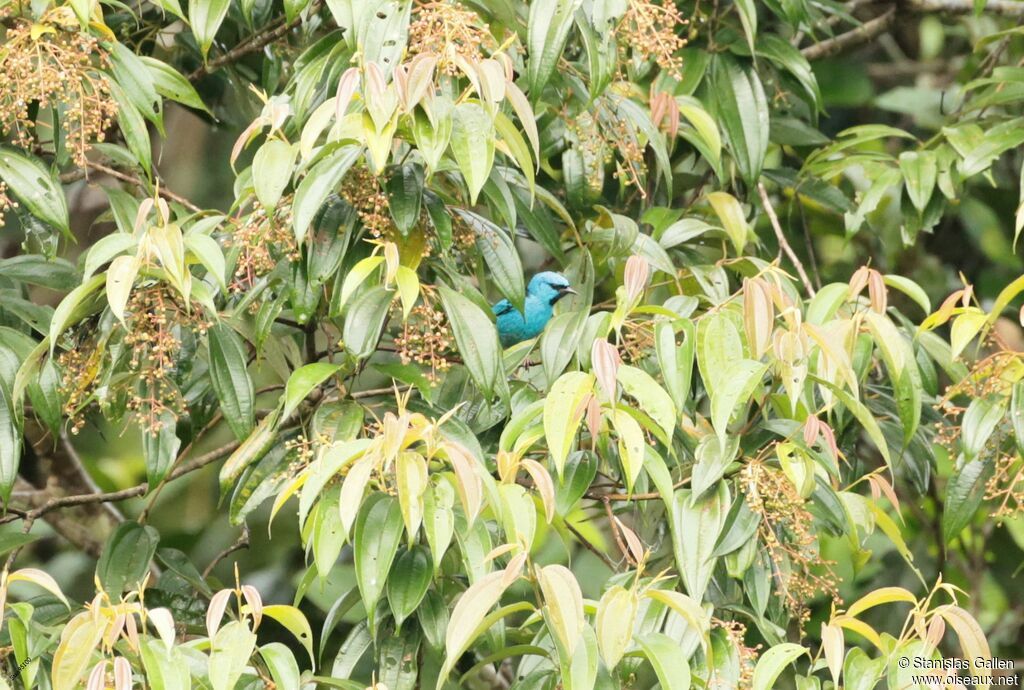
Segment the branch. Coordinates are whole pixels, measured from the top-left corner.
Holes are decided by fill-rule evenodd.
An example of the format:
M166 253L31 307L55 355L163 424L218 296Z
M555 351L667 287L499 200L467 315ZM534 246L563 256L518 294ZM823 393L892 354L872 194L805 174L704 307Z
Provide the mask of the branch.
M814 60L833 56L849 48L853 48L868 42L891 28L895 22L897 15L897 8L893 6L879 16L866 22L850 31L807 47L800 51L807 60ZM974 13L974 0L900 0L901 7L900 14L917 13L943 13L959 15ZM1024 19L1024 2L1013 0L987 0L981 12L1011 18Z
M617 572L618 568L614 561L606 554L599 549L575 528L567 519L564 524L583 546L601 560L612 572Z
M156 500L163 488L171 478L176 467L192 450L196 442L217 425L223 417L222 412L218 411L211 418L204 427L199 430L185 447L178 453L171 466L171 472L164 476L151 493L147 504L138 517L139 524L144 524L147 520L150 512L154 505Z
M939 12L953 14L972 14L974 10L974 0L905 0L911 9L917 12ZM981 12L1008 17L1024 18L1024 2L1008 0L987 0Z
M593 500L623 502L656 500L660 500L664 497L658 492L642 493L635 493L631 494L614 492L604 493L592 490L588 490L583 497ZM677 489L686 485L690 482L690 478L688 477L677 482L673 485L673 489Z
M248 527L243 522L242 529L242 533L236 541L218 554L203 571L202 576L204 580L206 579L216 566L228 556L233 553L240 550L249 548L250 542Z
M809 61L832 56L850 48L864 44L888 30L895 23L896 13L896 8L892 7L880 16L866 22L850 31L807 47L801 50L801 54Z
M143 189L147 189L147 184L139 178L99 163L87 161L88 168ZM178 203L196 214L202 210L187 199L161 186L158 190L159 195L170 201ZM61 175L60 180L64 185L86 178L86 169L79 169Z
M310 16L316 14L322 5L322 0L315 0L309 8L308 13L304 13L287 23L283 23L279 20L262 32L254 35L247 41L237 46L222 56L208 62L191 73L187 77L190 82L195 82L225 66L236 62L247 55L260 50L268 45L281 38L294 29L301 25L304 16Z
M783 232L777 216L763 184L758 182L758 191L764 207L776 235L781 250L785 252L795 267L801 280L806 290L811 297L815 296L816 292L804 268L802 263L786 239Z
M148 489L148 483L141 484L118 491L102 493L98 492L52 497L47 500L41 500L51 495L49 489L36 492L35 500L29 502L39 504L28 511L12 510L13 515L9 518L0 519L0 523L9 522L13 519L35 519L60 509L75 506L87 506L117 502L145 495ZM168 474L169 479L175 479L202 468L230 454L241 444L237 440L197 457Z
M36 471L18 478L16 488L19 493L27 492L39 502L42 497L65 501L69 494L91 494L98 491L68 438L62 434L56 439L44 428L26 419L23 457L26 462L35 459ZM84 505L71 503L75 508L64 513L50 517L46 520L55 532L84 552L97 557L107 537L124 518L114 506L104 504ZM38 507L31 499L21 515L5 516L0 522L8 522L12 519L22 518L29 529L34 521L45 513L33 510Z

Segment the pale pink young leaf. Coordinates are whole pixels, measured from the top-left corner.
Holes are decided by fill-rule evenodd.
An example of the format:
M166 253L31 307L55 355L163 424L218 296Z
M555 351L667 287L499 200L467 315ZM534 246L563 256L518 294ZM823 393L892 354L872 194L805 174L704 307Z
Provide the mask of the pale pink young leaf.
M88 678L86 686L86 690L104 690L105 686L105 680L107 661L103 658L94 666Z
M213 640L218 630L233 590L230 589L222 589L212 596L206 615L206 626L209 639Z
M124 657L119 656L114 658L114 670L115 690L131 690L132 686L132 672L130 664Z

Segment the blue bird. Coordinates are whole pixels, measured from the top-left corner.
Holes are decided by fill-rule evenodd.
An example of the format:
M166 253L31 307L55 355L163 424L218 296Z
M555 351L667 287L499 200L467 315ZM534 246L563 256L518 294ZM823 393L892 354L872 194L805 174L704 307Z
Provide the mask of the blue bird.
M562 274L555 272L542 272L533 276L527 287L525 299L525 316L515 308L509 300L503 299L491 307L496 317L498 334L503 348L535 337L540 334L552 316L554 305L568 294L577 294L570 286L568 281Z

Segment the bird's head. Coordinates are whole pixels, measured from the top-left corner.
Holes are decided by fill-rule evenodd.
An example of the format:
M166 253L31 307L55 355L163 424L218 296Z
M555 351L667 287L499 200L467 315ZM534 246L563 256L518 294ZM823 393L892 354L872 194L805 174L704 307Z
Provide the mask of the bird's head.
M552 305L568 294L577 294L571 287L565 276L556 272L542 272L533 276L529 283L527 290L529 294Z

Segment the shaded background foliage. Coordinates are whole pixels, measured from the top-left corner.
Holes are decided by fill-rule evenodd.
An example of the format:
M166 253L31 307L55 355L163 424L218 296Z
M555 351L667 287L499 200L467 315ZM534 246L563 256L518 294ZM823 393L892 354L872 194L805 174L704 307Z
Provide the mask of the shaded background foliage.
M664 406L623 390L639 403L635 415L612 410L599 437L604 477L546 524L542 500L533 519L491 503L487 516L497 546L534 521L532 562L569 562L583 596L596 601L641 560L649 578L667 567L684 581L664 585L700 600L675 523L689 500L685 492L661 501L600 501L626 489L630 453L619 441L635 429L668 462L672 482L694 481L696 462L712 463L708 440L719 434L738 440L742 461L704 487L729 486L733 499L748 481L788 499L770 513L806 516L795 552L770 560L807 566L809 611L778 601L756 615L741 556L723 557L710 595L716 619L746 624L745 646L814 653L830 644L820 626L838 609L886 586L923 596L940 577L972 595L961 603L979 621L994 654L1020 649L1022 612L1013 595L1024 535L1016 503L1024 3L938 1L808 2L265 3L4 5L4 72L13 76L1 88L7 258L0 264L7 354L4 481L21 472L8 507L28 511L61 494L136 491L128 499L66 507L30 524L14 512L4 542L26 526L39 539L18 553L16 568L35 566L53 575L71 599L89 601L103 543L121 518L139 517L156 532L131 530L131 548L178 549L201 570L212 565L207 592L184 577L164 576L146 606L164 606L203 634L206 600L223 585L233 587L232 561L265 602L291 602L297 589L321 650L320 673L371 682L373 670L400 677L384 660L386 626L375 654L351 654L366 615L357 605L320 638L325 619L347 592L367 597L348 546L319 571L290 519L294 503L268 534L272 500L253 508L231 492L256 472L220 473L220 461L264 419L276 431L269 454L232 455L228 467L251 461L275 474L302 471L325 439L352 431L380 439L399 408L391 379L412 388L410 408L435 419L464 401L448 441L469 449L503 480L499 437L565 371L595 372L588 391L608 393L606 369L573 340L614 341L626 363L653 374L671 397L669 441L658 436ZM770 321L795 334L813 309L802 302L811 290L835 300L834 314L889 314L856 321L865 338L850 348L861 399L880 427L835 410L824 386L782 380L803 364L764 335L763 305L775 304ZM504 297L523 299L523 277L539 269L563 269L584 295L561 308L559 339L474 358L460 339L456 315ZM756 393L715 419L714 366L738 373L699 347L692 381L681 390L665 370L664 353L654 351L653 323L671 320L682 344L686 322L762 362ZM31 77L33 53L17 46L50 42L85 58L63 57L103 107L88 107L102 121L75 120L76 93L65 92L57 75ZM112 233L145 237L156 272L135 274L134 244L107 245L92 269L105 277L71 314L52 309L81 282L91 249ZM792 456L821 469L824 483L865 496L862 515L800 492L776 441L796 442ZM533 492L559 465L548 426L527 448L544 467L520 476ZM717 625L712 643L743 651L720 663L749 682L756 654L738 644L737 628ZM480 576L452 558L431 592L447 604ZM461 103L463 116L408 99L430 64L430 93ZM278 401L291 370L301 370L294 387L311 395L287 425ZM162 479L180 450L217 461L166 483ZM281 627L260 627L260 643L279 641L307 668L302 641ZM455 468L456 504L466 509L458 449L442 450L430 473ZM866 607L860 617L881 631L900 634L893 609ZM828 685L823 665L812 682L804 659L778 684ZM632 553L607 504L652 552ZM500 646L493 636L463 658L460 673ZM572 312L611 313L609 324L572 325ZM167 302L172 330L137 316ZM132 589L101 560L107 590ZM401 326L414 280L422 308ZM662 677L628 659L642 687ZM435 673L445 655L411 650ZM926 316L967 283L963 302L946 302L919 331ZM806 434L809 409L831 426ZM535 596L524 579L504 601ZM601 635L601 683L613 683ZM452 122L451 147L430 142ZM111 287L109 274L126 271L126 287ZM450 285L470 299L460 303L437 286ZM758 479L755 461L769 457L770 473ZM284 488L279 481L257 495L269 500ZM240 378L236 362L261 352ZM643 473L640 493L662 493ZM158 569L181 574L166 552ZM392 75L395 63L407 66L405 85ZM761 304L755 315L723 306ZM329 408L345 398L366 409ZM534 643L529 625L511 635ZM981 345L966 347L980 331L990 332Z

